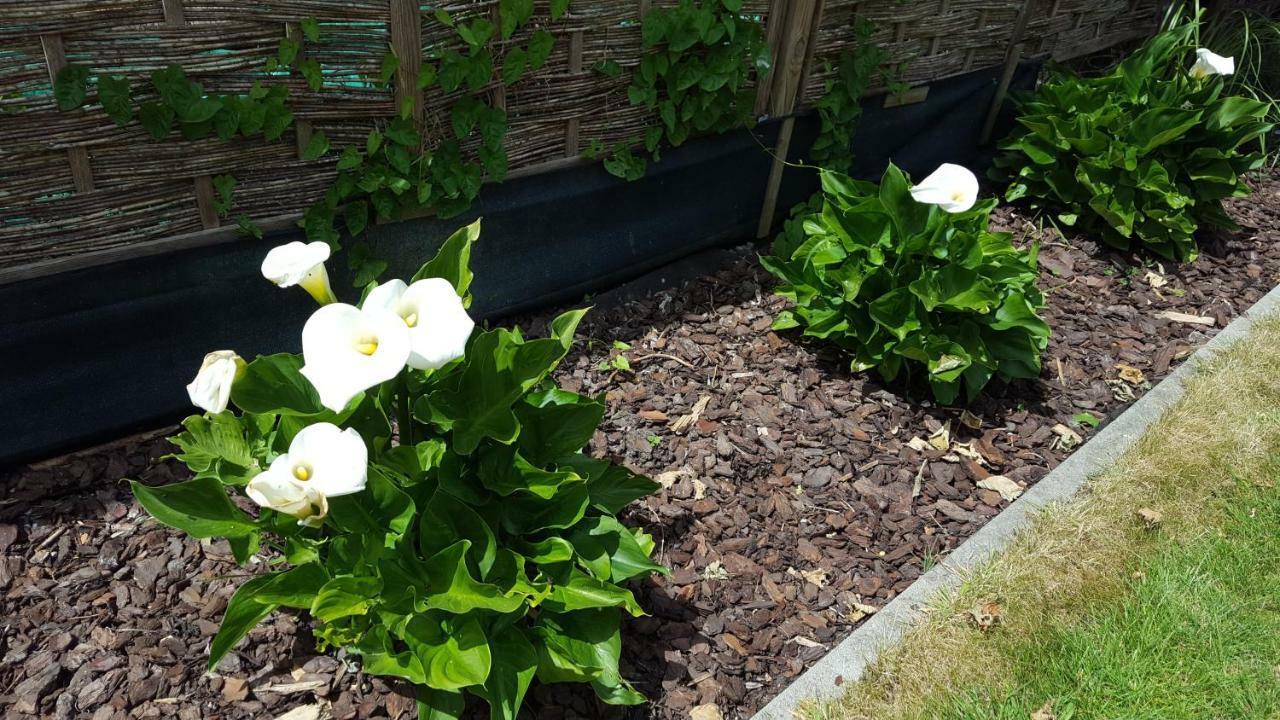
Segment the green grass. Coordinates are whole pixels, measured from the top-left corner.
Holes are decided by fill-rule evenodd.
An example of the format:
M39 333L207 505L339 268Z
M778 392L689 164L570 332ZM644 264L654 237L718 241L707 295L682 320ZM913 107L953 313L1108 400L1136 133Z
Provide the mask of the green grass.
M1217 529L1141 564L1122 601L1080 624L1047 627L1017 655L1010 688L996 694L972 688L924 710L926 716L964 720L1025 720L1049 701L1057 720L1108 718L1131 720L1179 720L1280 718L1280 490L1247 486L1232 501Z
M997 557L969 571L961 585L934 598L917 617L913 628L837 698L803 704L798 715L807 720L1280 720L1280 351L1280 315L1259 320L1248 337L1221 353L1188 380L1186 392L1112 467L1092 479L1073 501L1048 507ZM999 624L986 630L975 627L970 611L993 603L1003 610ZM1163 517L1154 530L1141 518L1153 512ZM1036 714L1048 702L1052 714Z

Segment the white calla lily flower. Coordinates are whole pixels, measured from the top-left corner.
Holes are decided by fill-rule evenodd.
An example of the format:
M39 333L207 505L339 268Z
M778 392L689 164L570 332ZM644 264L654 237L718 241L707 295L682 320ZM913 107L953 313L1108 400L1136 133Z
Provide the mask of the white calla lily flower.
M227 408L233 383L244 374L246 362L232 350L221 350L207 353L195 378L186 387L191 403L211 413L221 413Z
M1232 75L1235 71L1234 57L1226 57L1218 55L1205 48L1198 48L1196 52L1196 60L1190 69L1189 73L1193 78L1202 79L1215 75Z
M465 347L475 324L466 311L452 284L442 278L427 278L408 285L402 280L393 279L373 289L362 304L365 309L383 309L401 318L408 329L412 349L408 364L411 368L420 370L440 368L451 361L464 355Z
M366 445L354 429L343 430L330 423L317 423L300 430L292 441L288 451L275 459L267 471L255 476L246 487L246 493L257 504L297 518L302 525L318 526L328 511L328 498L361 492L366 487L368 455Z
M979 186L976 176L968 169L959 165L944 162L934 172L910 190L912 196L917 202L935 205L950 213L958 213L968 211L977 201Z
M317 389L322 405L336 412L341 411L356 394L395 377L405 366L412 352L409 329L401 317L381 308L360 309L347 304L335 303L319 308L306 322L302 334L304 365L299 372Z
M324 262L330 257L331 249L327 243L319 241L308 243L295 241L273 248L264 258L261 269L264 277L282 288L298 285L307 291L322 306L338 301L333 292Z

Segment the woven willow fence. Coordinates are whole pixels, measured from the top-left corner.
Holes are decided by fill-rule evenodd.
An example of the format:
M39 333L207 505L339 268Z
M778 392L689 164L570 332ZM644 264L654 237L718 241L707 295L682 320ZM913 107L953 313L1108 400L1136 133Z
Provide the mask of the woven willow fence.
M447 130L450 98L437 86L417 91L417 63L403 61L390 89L369 83L389 45L403 59L458 40L432 16L437 6L403 0L6 0L0 4L0 282L141 253L232 240L236 232L213 210L212 176L231 173L237 180L232 218L244 214L267 228L285 226L324 193L334 178L337 151L310 163L299 159L311 133L322 128L335 149L363 141L371 128L395 114L406 98L413 100L427 143ZM757 86L757 115L787 115L820 97L828 68L854 41L853 23L865 17L900 78L915 85L1005 63L1015 45L1024 56L1046 53L1062 60L1149 33L1157 20L1154 0L748 0L741 11L764 25L775 67ZM535 173L577 162L593 140L611 144L639 136L657 120L627 100L628 77L644 52L639 21L646 10L667 0L574 0L566 16L552 22L546 0L538 0L534 20L506 43L522 43L535 28L552 32L557 40L546 66L506 88L497 79L481 94L508 113L507 147L512 175ZM288 84L296 122L279 141L152 139L136 121L119 129L96 104L68 112L56 109L51 81L68 63L130 78L137 102L149 100L147 78L152 71L176 63L209 91L246 93L255 81ZM313 93L300 78L271 76L262 69L283 36L299 38L302 19L315 17L323 30L321 42L306 44L304 52L324 67L325 87ZM497 0L443 3L456 18L492 15ZM592 70L598 62L612 60L625 70L615 78Z

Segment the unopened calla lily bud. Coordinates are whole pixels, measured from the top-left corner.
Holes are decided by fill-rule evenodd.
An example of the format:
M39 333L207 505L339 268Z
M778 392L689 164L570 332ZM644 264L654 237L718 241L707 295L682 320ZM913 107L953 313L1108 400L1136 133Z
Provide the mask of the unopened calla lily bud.
M245 372L246 362L232 350L221 350L207 353L196 376L186 387L191 403L211 413L221 413L227 408L233 383Z
M1205 48L1198 48L1196 52L1196 60L1188 73L1194 78L1203 79L1215 75L1232 75L1235 71L1235 63L1233 57L1220 56Z
M302 340L304 365L299 372L315 387L324 406L336 412L342 410L353 397L362 391L393 378L405 367L411 352L409 329L403 319L391 312L378 308L361 309L350 305L338 303L324 306L311 315L303 329Z
M452 284L441 278L428 278L407 285L403 280L393 279L373 289L362 304L364 308L386 310L401 318L409 331L411 350L408 365L419 370L436 369L462 356L475 324L466 311Z
M300 430L292 440L288 452L275 458L268 470L254 477L246 486L246 494L258 505L295 517L304 525L319 526L328 510L328 498L360 492L366 487L368 455L364 442L354 429L343 430L330 423L316 423Z
M959 213L969 210L977 201L979 187L977 178L970 170L958 165L947 163L941 165L930 175L910 190L912 196L917 202L935 205L950 213Z
M273 248L264 258L261 269L264 277L283 289L297 285L304 289L322 306L338 301L333 292L324 262L330 257L331 250L328 244L320 241L305 243L295 241Z

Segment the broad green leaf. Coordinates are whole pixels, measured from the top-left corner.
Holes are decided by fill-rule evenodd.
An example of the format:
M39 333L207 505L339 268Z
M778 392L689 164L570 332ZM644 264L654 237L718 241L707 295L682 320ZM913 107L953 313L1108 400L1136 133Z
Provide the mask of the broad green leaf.
M348 576L333 577L319 589L310 608L311 613L318 621L327 622L349 616L366 614L377 600L379 594L382 589L382 579L370 576Z
M419 720L458 720L462 715L465 709L465 696L460 692L434 689L420 684L416 689L418 696L417 708Z
M233 403L246 412L309 416L326 412L315 389L299 372L304 363L300 355L281 353L276 355L261 356L247 364L245 374L233 384L231 398Z
M244 425L231 411L214 415L192 415L183 421L184 431L169 439L182 451L174 456L184 463L198 476L213 476L228 484L244 484L261 470L252 454Z
M478 240L481 228L479 218L476 221L455 232L443 242L434 257L426 263L415 273L410 282L414 282L428 278L442 278L450 282L461 297L469 299L469 291L473 276L469 266L472 245Z
M279 574L269 574L253 578L241 585L229 601L220 627L210 644L207 670L214 671L225 655L254 627L278 607L274 604L259 602L256 597L257 593L264 588L270 586Z
M550 596L542 602L542 607L553 612L561 613L600 608L613 607L625 609L633 616L639 617L645 614L636 601L631 592L611 582L598 580L575 568L571 570L567 579L562 582L553 582Z
M635 500L652 494L661 486L647 477L632 472L625 467L579 454L575 456L561 460L562 465L573 468L577 472L587 478L587 487L591 504L604 512L617 513Z
M222 483L211 477L199 477L187 481L161 486L149 487L131 479L130 484L133 493L143 507L157 520L163 524L183 531L196 538L225 537L241 537L257 532L257 527L253 520L231 502Z
M120 127L127 125L133 118L134 113L129 80L124 76L102 75L97 78L98 97L105 113Z
M367 477L366 488L363 492L329 498L330 519L340 529L373 537L385 536L388 547L394 546L395 542L408 531L415 515L415 504L411 497L402 490L377 466L372 466Z
M411 616L400 634L410 649L421 661L427 685L435 689L456 690L482 684L488 679L492 662L492 655L484 630L474 616L443 617L435 613Z
M53 83L54 96L58 109L65 112L81 107L86 102L89 71L87 67L75 64L67 64L57 74Z
M476 692L489 703L491 709L490 720L516 720L525 695L537 669L538 653L519 625L505 627L489 637L489 644L492 654L492 665L488 678Z
M472 337L463 368L455 385L430 396L430 405L452 420L454 451L464 455L471 455L484 437L509 445L519 436L519 423L511 408L523 394L542 381L568 351L577 325L586 311L578 310L562 314L553 321L550 338L526 341L516 334L502 329L483 332ZM430 422L430 412L419 402L414 415L424 422Z
M599 400L574 395L567 397L554 393L534 392L527 396L524 403L516 403L514 410L522 429L518 441L520 454L536 466L544 466L558 459L578 452L588 443L602 420L605 408Z
M461 540L470 541L467 556L477 576L484 577L493 565L497 552L497 540L487 521L469 506L443 490L436 490L423 508L419 526L419 547L424 557L430 557Z

